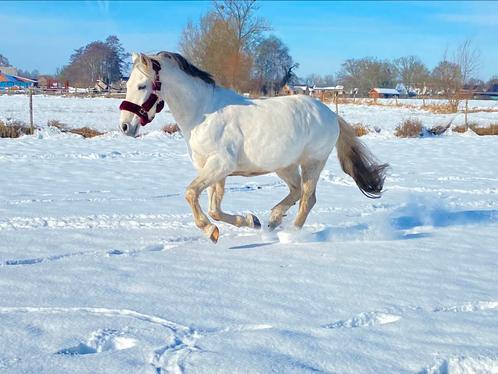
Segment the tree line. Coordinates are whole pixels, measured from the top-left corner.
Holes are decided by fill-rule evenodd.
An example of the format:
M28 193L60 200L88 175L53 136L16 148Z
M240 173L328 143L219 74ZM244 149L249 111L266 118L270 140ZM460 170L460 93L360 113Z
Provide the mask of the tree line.
M58 70L57 75L60 80L65 81L69 81L73 85L81 87L92 87L99 79L108 84L121 80L128 68L129 64L128 62L130 54L126 52L117 36L111 35L103 41L95 41L75 50L70 57L69 63Z
M487 84L481 80L474 78L479 66L480 56L477 49L473 47L471 41L467 40L458 49L450 59L445 52L440 62L431 70L416 56L407 56L398 58L391 61L368 57L356 59L348 59L342 64L337 76L336 83L343 85L348 90L357 89L359 95L363 96L367 95L369 90L374 87L380 87L395 88L399 83L408 91L415 91L419 94L428 93L450 96L457 93L466 86L483 90L497 78L493 77Z
M190 21L184 29L181 36L179 45L181 53L198 67L211 73L219 84L236 90L240 92L259 92L272 95L278 93L285 84L296 81L294 70L299 66L290 55L289 49L282 40L274 35L265 36L271 29L269 21L257 16L258 5L255 0L227 0L223 1L213 1L211 9L201 16L198 22Z
M354 58L345 60L336 74L319 75L315 74L299 78L295 72L300 66L292 57L289 49L281 39L271 33L271 25L267 20L258 16L258 5L256 0L224 0L212 2L211 8L196 21L190 21L182 31L179 43L180 52L196 66L211 73L219 84L237 91L268 95L278 94L286 84L306 84L310 86L325 86L342 85L347 92L355 92L359 96L366 96L373 87L394 88L400 84L409 91L444 95L449 98L467 85L483 90L498 82L498 76L493 77L486 83L474 77L479 66L480 54L469 39L460 45L450 58L446 51L440 62L431 70L416 56L406 56L391 60L383 60L372 57ZM78 87L92 87L99 79L109 84L118 81L129 72L129 56L117 36L111 35L103 41L94 41L75 50L68 64L57 70L57 78ZM20 70L19 75L36 78L38 71L29 72ZM0 54L0 66L9 66L9 60Z
M462 43L450 58L445 51L440 62L431 70L416 56L406 56L390 60L383 60L372 57L355 58L344 61L338 73L325 75L311 74L304 78L297 77L295 71L300 65L293 60L288 48L283 41L273 35L265 36L272 29L267 21L257 16L258 7L255 0L227 0L214 2L211 9L201 16L198 22L189 22L183 31L180 41L180 50L190 60L201 68L210 72L221 85L243 92L247 91L272 95L278 93L286 83L298 83L310 86L328 86L343 85L346 91L353 92L365 97L373 87L394 88L400 85L403 90L419 94L438 94L450 98L456 95L466 86L483 90L498 81L498 77L494 77L487 83L474 77L479 68L480 56L478 49L468 40Z

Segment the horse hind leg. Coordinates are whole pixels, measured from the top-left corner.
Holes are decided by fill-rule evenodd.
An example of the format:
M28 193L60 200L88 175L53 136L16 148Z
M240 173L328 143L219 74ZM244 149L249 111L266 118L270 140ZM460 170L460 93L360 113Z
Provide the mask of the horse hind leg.
M255 215L251 214L247 214L246 216L238 215L234 215L223 212L221 208L221 202L224 196L225 178L224 178L208 188L209 209L208 213L210 217L217 221L222 221L228 223L237 227L241 227L245 226L250 227L257 229L262 228L259 220Z
M320 174L327 160L312 160L301 164L302 178L302 192L299 209L294 224L298 228L302 228L311 210L316 202L316 186L318 182Z
M289 187L289 194L285 198L272 208L268 227L270 231L274 229L281 224L283 218L288 210L298 201L301 196L301 177L298 165L293 165L275 172Z

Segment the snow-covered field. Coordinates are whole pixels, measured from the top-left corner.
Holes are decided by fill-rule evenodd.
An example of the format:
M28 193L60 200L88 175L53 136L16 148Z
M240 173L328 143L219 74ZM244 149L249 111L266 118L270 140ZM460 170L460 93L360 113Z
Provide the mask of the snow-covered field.
M85 126L104 131L116 130L119 117L118 107L122 100L105 98L86 98L51 96L40 96L33 97L34 109L34 120L37 126L42 127L46 126L48 121L57 120L73 128ZM454 126L464 124L464 118L463 107L459 113L447 114L435 114L422 109L422 100L414 99L402 99L398 102L411 107L379 106L352 104L341 104L338 111L347 120L353 123L362 123L372 129L377 128L381 130L381 137L393 137L394 129L406 119L411 118L417 118L428 128L437 125L445 125L451 122ZM4 95L0 97L0 121L4 121L9 118L25 122L29 122L28 105L28 97L23 95L8 96ZM469 100L469 109L476 112L469 113L468 122L484 126L498 123L498 101L486 100ZM156 130L167 124L175 122L169 111L165 110L158 114L154 122L146 127L149 131ZM378 102L385 105L394 105L394 99L382 99ZM427 100L427 104L444 104L445 100Z
M334 151L318 185L318 201L301 234L289 230L296 208L291 209L283 228L272 234L220 224L220 242L213 246L195 226L182 193L195 174L181 136L168 136L154 130L173 119L163 113L144 137L132 139L115 132L90 140L45 129L33 136L0 140L0 373L307 373L498 373L498 138L458 135L418 139L401 139L372 135L362 138L378 157L392 165L382 200L367 200L340 169ZM85 125L102 129L116 129L118 100L43 98L35 97L36 121L43 126L48 119L58 119L74 127ZM251 178L230 178L223 205L228 211L252 212L266 222L270 208L287 193L285 185L273 175ZM19 103L24 97L0 97L0 118L27 116ZM370 106L361 119L365 121L378 113Z

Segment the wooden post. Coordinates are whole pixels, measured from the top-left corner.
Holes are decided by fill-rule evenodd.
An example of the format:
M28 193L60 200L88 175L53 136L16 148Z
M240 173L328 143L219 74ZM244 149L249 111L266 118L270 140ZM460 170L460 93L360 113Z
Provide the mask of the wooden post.
M336 91L334 92L335 106L336 110L336 114L339 114L338 107L338 92Z
M466 131L467 131L469 127L468 124L468 96L466 96L465 101L465 125Z
M34 133L34 129L33 114L33 89L31 88L29 88L29 106L30 120L30 124L31 132Z

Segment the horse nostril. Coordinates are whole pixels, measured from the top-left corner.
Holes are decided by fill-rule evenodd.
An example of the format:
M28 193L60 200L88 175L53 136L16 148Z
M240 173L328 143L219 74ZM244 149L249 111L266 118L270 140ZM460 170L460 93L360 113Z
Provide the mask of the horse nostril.
M126 133L128 129L128 125L127 123L123 123L121 126L122 131Z

